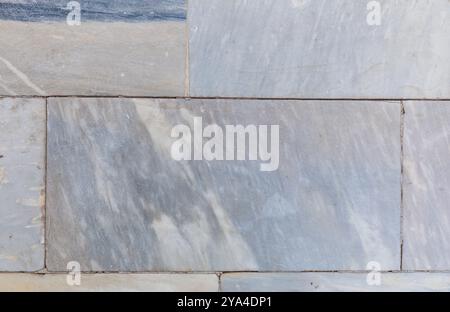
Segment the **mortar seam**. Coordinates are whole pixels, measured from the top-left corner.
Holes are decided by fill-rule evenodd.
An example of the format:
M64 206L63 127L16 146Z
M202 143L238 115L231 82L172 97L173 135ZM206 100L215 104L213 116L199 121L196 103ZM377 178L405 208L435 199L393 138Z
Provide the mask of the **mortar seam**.
M403 230L404 224L404 167L404 125L405 111L404 100L400 101L401 106L400 125L400 166L401 170L400 183L400 271L404 270L403 269L403 260L404 238Z

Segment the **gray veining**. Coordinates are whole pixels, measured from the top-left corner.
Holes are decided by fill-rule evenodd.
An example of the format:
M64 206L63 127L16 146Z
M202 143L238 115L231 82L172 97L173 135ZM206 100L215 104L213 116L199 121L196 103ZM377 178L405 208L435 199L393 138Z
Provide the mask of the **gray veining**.
M31 95L43 96L56 95L65 95L152 96L181 96L185 95L186 50L187 40L184 1L179 0L132 2L116 1L82 1L81 24L77 26L69 26L58 10L59 3L47 1L18 3L8 0L0 5L0 95L10 96ZM166 14L168 18L151 18L151 11L158 15ZM129 20L122 16L124 11L130 13ZM53 8L60 13L50 13ZM174 14L180 18L170 18Z
M446 0L379 0L381 25L368 25L367 18L374 11L366 9L369 1L341 0L190 0L189 4L190 54L190 91L192 96L320 98L379 98L383 99L406 98L450 98L450 2Z
M79 261L84 271L208 271L251 270L314 270L365 269L368 261L378 261L384 269L399 269L400 259L400 132L400 104L395 102L194 100L100 99L49 99L48 142L47 266L50 271L64 271L68 261ZM204 124L231 125L269 125L278 124L280 128L280 162L278 171L261 172L258 161L175 161L171 156L171 146L175 139L170 137L173 126L180 124L192 126L193 116L202 116Z
M450 101L439 102L418 102L409 102L405 103L404 150L404 254L403 260L405 269L414 270L450 270L450 212L449 208L450 194L450 162Z
M82 15L82 20L94 21L115 22L121 21L126 22L137 22L171 20L184 20L186 16L185 0L79 0L80 8ZM7 20L39 22L58 21L65 21L71 7L67 8L70 1L64 0L0 0L0 19Z
M44 179L45 171L45 101L41 99L0 99L0 271L36 271L44 268L44 232L43 213L45 197Z

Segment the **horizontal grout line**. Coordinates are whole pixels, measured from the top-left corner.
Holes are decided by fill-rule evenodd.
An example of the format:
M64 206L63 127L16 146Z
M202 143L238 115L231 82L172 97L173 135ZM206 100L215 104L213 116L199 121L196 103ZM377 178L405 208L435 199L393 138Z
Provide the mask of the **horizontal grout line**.
M328 271L324 270L319 271L311 270L307 270L305 271L160 271L118 271L81 271L81 274L121 274L119 275L133 274L176 275L211 275L242 274L316 274L332 274L336 273L343 274L367 274L373 272L369 270L332 270ZM383 270L379 271L376 271L382 274L404 274L419 273L442 274L450 274L450 270ZM11 271L0 271L0 274L24 274L47 275L55 275L68 274L68 271L46 271L29 272L21 271L17 272Z
M184 99L188 100L192 99L205 100L264 100L268 101L272 100L281 101L291 101L295 100L308 101L394 101L398 102L403 101L450 101L450 98L304 98L274 97L270 98L266 97L204 97L182 96L140 96L118 95L50 95L46 96L36 95L18 95L14 96L0 95L0 98L38 98L42 99L55 98L94 98L103 99L101 98L110 99L114 98L137 99Z

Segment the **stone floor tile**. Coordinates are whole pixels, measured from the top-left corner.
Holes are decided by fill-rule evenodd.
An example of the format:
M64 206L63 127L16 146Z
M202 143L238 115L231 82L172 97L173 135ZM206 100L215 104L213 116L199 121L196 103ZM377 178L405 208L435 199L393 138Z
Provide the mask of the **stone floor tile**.
M0 102L0 271L35 271L44 268L44 233L43 212L45 200L45 185L44 181L45 169L45 99L14 99L2 98Z
M319 98L450 98L450 2L446 0L384 0L374 1L336 0L189 0L190 59L190 80L191 96ZM381 25L369 25L368 20L373 21L379 7ZM378 2L380 7L371 5Z
M66 16L72 11L65 9L69 1L27 0L22 1L8 0L0 0L0 91L0 95L125 95L148 96L184 96L186 51L186 9L184 0L154 0L138 1L112 0L81 1L81 25L69 26L66 21Z
M48 155L48 187L47 224L48 244L47 264L50 271L65 271L68 261L79 261L83 271L196 271L277 270L319 270L364 269L369 261L378 261L384 270L399 269L400 261L400 102L320 101L193 100L49 98ZM259 150L255 155L258 160L245 160L209 161L176 161L178 137L170 137L174 130L190 131L196 146L189 155L199 158L212 156L202 154L201 123L219 138L223 130L224 142L233 135L226 135L226 126L254 126L260 138ZM265 151L264 128L270 138L271 161L261 161ZM234 154L233 150L218 144L216 158ZM279 126L279 162L276 161L277 138L275 126ZM204 139L205 151L212 141Z
M379 281L379 285L374 284L378 277L374 279L369 275L370 285L367 281L368 277L368 273L240 273L235 274L225 274L221 276L221 290L232 292L248 291L267 292L285 291L302 292L397 292L425 292L450 291L450 273L381 273Z
M218 292L218 277L214 274L81 274L80 279L81 285L73 285L73 275L69 276L70 285L67 281L68 275L64 274L0 274L0 291L5 292L80 292L125 292L129 291L136 292Z
M403 236L404 240L403 245L404 254L403 259L403 268L413 270L450 270L450 179L450 101L440 101L432 102L415 101L405 103L404 144L404 170L403 193L404 204L403 215Z

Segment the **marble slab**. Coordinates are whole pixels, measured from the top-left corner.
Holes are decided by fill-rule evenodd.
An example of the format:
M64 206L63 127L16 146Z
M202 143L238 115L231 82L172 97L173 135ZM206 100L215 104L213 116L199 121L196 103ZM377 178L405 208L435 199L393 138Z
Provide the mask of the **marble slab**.
M44 219L43 212L45 200L45 184L44 180L45 170L45 99L0 99L0 271L36 271L44 268Z
M70 286L67 282L67 274L0 274L0 291L5 292L218 292L218 277L214 274L81 274L80 285L74 285Z
M450 2L446 0L378 0L379 6L371 4L375 1L335 0L189 0L190 63L190 96L317 98L376 98L381 99L414 98L450 98ZM380 11L380 26L376 15Z
M377 260L385 271L400 268L400 102L331 101L211 100L49 98L48 103L48 139L47 266L50 271L64 271L69 261L79 261L82 271L153 271L324 270L365 269L368 262ZM269 125L270 142L276 142L275 126L279 126L279 145L271 144L273 171L262 171L267 161L260 161L268 141L261 139L257 160L229 160L206 160L201 153L201 127L195 118L201 118L204 127L214 124L222 130L227 126L258 126L259 138L264 138L263 125ZM182 126L198 134L192 134L196 146L189 155L205 160L176 160L179 137L170 135ZM232 151L223 144L224 150L218 157ZM277 145L279 152L279 164L275 165Z
M450 196L450 164L449 160L450 150L450 101L419 101L419 102L405 102L404 147L404 174L403 191L404 206L403 245L404 249L403 264L404 269L419 270L450 270L450 212L449 208Z
M82 20L137 22L141 21L170 20L186 20L186 15L185 0L80 0L79 2L82 15ZM5 20L28 21L36 22L59 21L66 21L67 16L69 11L68 7L74 8L67 4L71 1L63 0L0 0L1 9L0 12L0 19Z
M367 283L368 273L247 273L225 274L221 276L221 291L230 292L277 292L281 291L290 292L450 292L450 273L403 273L381 273L378 286L372 282Z
M186 9L184 0L157 0L133 1L111 0L80 1L81 9L81 25L67 25L66 18L70 11L66 9L68 1L49 1L45 0L31 1L0 0L0 82L0 95L88 95L183 96L185 92L186 34Z

